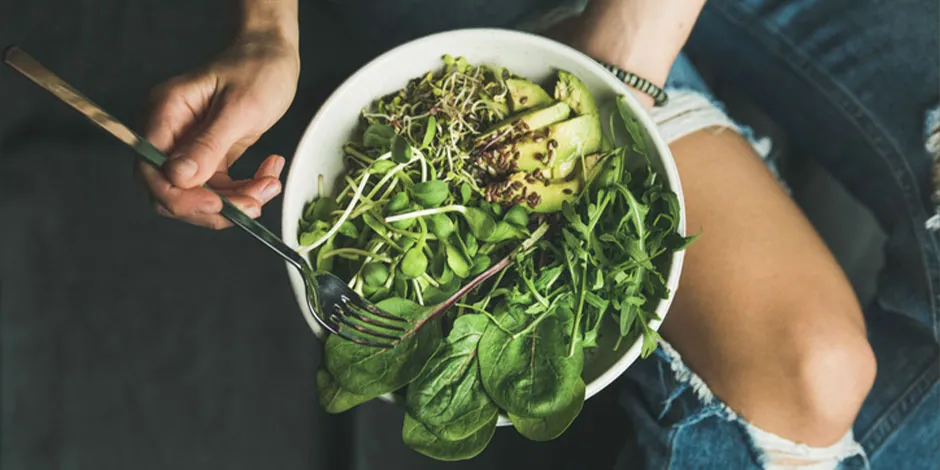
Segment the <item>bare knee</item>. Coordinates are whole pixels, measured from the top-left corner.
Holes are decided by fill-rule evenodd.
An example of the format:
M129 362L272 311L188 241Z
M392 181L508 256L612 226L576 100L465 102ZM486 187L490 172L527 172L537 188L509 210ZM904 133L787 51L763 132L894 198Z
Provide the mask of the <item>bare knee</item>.
M794 350L789 360L797 387L798 398L794 416L798 427L802 428L807 442L825 446L837 441L851 428L859 411L873 384L876 372L876 363L874 355L864 333L846 326L806 333L804 338L793 339L799 350Z

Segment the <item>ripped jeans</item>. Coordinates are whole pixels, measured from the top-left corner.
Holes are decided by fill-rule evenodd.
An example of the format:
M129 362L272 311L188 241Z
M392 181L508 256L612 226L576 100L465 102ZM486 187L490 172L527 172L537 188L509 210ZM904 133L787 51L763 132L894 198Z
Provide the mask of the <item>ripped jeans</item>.
M631 367L621 381L625 386L621 401L632 420L639 440L623 449L617 468L734 469L768 468L935 469L940 465L940 396L938 346L940 335L940 244L931 196L936 189L931 180L931 165L940 153L938 118L938 3L933 0L903 2L796 0L712 0L707 3L683 55L674 66L666 89L689 90L713 99L687 57L709 66L717 80L746 96L786 130L795 150L813 157L871 210L888 236L876 297L865 309L869 338L878 361L878 376L850 434L829 448L812 448L766 433L743 420L711 394L707 384L684 365L680 356L665 342L654 356ZM766 144L742 129L760 154L766 154ZM802 466L785 467L781 462L804 462Z

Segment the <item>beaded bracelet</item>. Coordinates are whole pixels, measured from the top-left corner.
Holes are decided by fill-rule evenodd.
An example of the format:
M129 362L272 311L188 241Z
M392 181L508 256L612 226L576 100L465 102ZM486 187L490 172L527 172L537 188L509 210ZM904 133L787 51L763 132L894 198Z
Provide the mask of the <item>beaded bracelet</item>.
M668 102L668 95L663 89L655 85L646 79L611 64L606 63L602 61L596 61L616 76L620 80L627 85L636 89L650 96L654 99L654 106L662 106Z

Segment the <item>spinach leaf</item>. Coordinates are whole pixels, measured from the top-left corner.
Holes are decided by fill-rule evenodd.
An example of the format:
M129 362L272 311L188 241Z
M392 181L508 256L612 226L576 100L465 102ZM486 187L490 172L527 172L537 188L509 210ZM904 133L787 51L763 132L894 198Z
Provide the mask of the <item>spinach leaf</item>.
M410 328L404 335L401 341L392 348L384 349L357 344L335 335L330 335L325 344L325 361L327 370L334 376L341 387L357 395L376 396L396 390L406 385L419 375L438 348L441 342L441 328L436 319L431 321L436 323L421 327L430 311L413 302L400 298L388 298L375 305L382 310L410 321Z
M479 359L483 384L492 399L503 409L518 416L530 418L547 417L560 411L571 402L571 397L575 394L582 370L584 358L580 338L568 338L573 326L573 314L570 302L559 302L557 307L542 314L534 320L515 309L503 310L502 314L495 317L499 324L490 322L479 343ZM569 341L575 341L573 353L569 355Z
M316 379L320 405L329 413L341 413L350 409L375 397L374 396L360 395L355 394L343 389L328 371L322 368L318 370Z
M562 435L579 414L585 400L585 385L583 380L579 380L577 386L569 404L554 414L540 418L526 418L509 414L509 418L517 431L526 438L536 441L550 441Z
M402 436L404 443L419 453L438 460L447 461L454 461L470 459L482 452L488 444L495 432L498 416L494 416L488 423L464 439L452 441L444 439L433 433L430 429L406 413L403 425Z
M458 317L444 343L421 374L407 388L406 409L410 415L437 432L440 437L450 440L465 439L490 421L498 414L498 409L486 393L480 380L477 356L477 345L489 321L483 314L471 314Z

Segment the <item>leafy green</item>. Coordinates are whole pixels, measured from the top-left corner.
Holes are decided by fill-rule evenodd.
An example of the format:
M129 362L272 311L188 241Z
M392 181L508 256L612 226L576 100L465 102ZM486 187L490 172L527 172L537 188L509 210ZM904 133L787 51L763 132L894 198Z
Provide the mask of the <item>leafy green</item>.
M377 303L377 307L391 314L409 320L412 325L401 341L392 348L384 349L358 344L334 335L329 336L326 342L324 358L327 370L333 375L341 387L357 395L377 396L399 389L417 377L441 344L441 330L437 320L431 320L431 324L423 325L429 312L413 302L399 298L389 298Z
M586 388L583 380L579 380L574 393L570 398L570 403L554 414L540 418L526 418L509 413L509 418L517 431L528 439L536 441L550 441L562 435L579 414L583 406Z
M584 359L579 339L570 337L573 314L569 305L563 305L545 313L535 321L511 308L495 316L496 322L487 326L479 345L479 359L483 384L493 401L508 412L521 417L537 418L549 416L564 408L577 388ZM570 340L576 345L574 354L568 354Z
M449 188L446 182L439 180L431 180L424 182L415 184L411 189L413 199L424 207L434 207L439 205L450 196Z
M445 439L454 440L466 438L492 420L498 413L497 407L486 393L480 380L477 356L477 345L488 322L484 315L463 315L457 319L444 343L422 373L408 388L406 409L410 415L432 429L441 429L437 434Z
M489 422L464 439L451 441L444 439L433 433L430 429L406 413L403 425L402 438L405 444L422 454L435 459L445 461L455 461L473 458L485 449L495 432L498 416L494 416Z
M323 369L319 369L317 373L317 385L319 397L319 401L324 410L330 413L341 413L356 406L372 399L375 396L362 395L358 395L343 389L327 370Z

